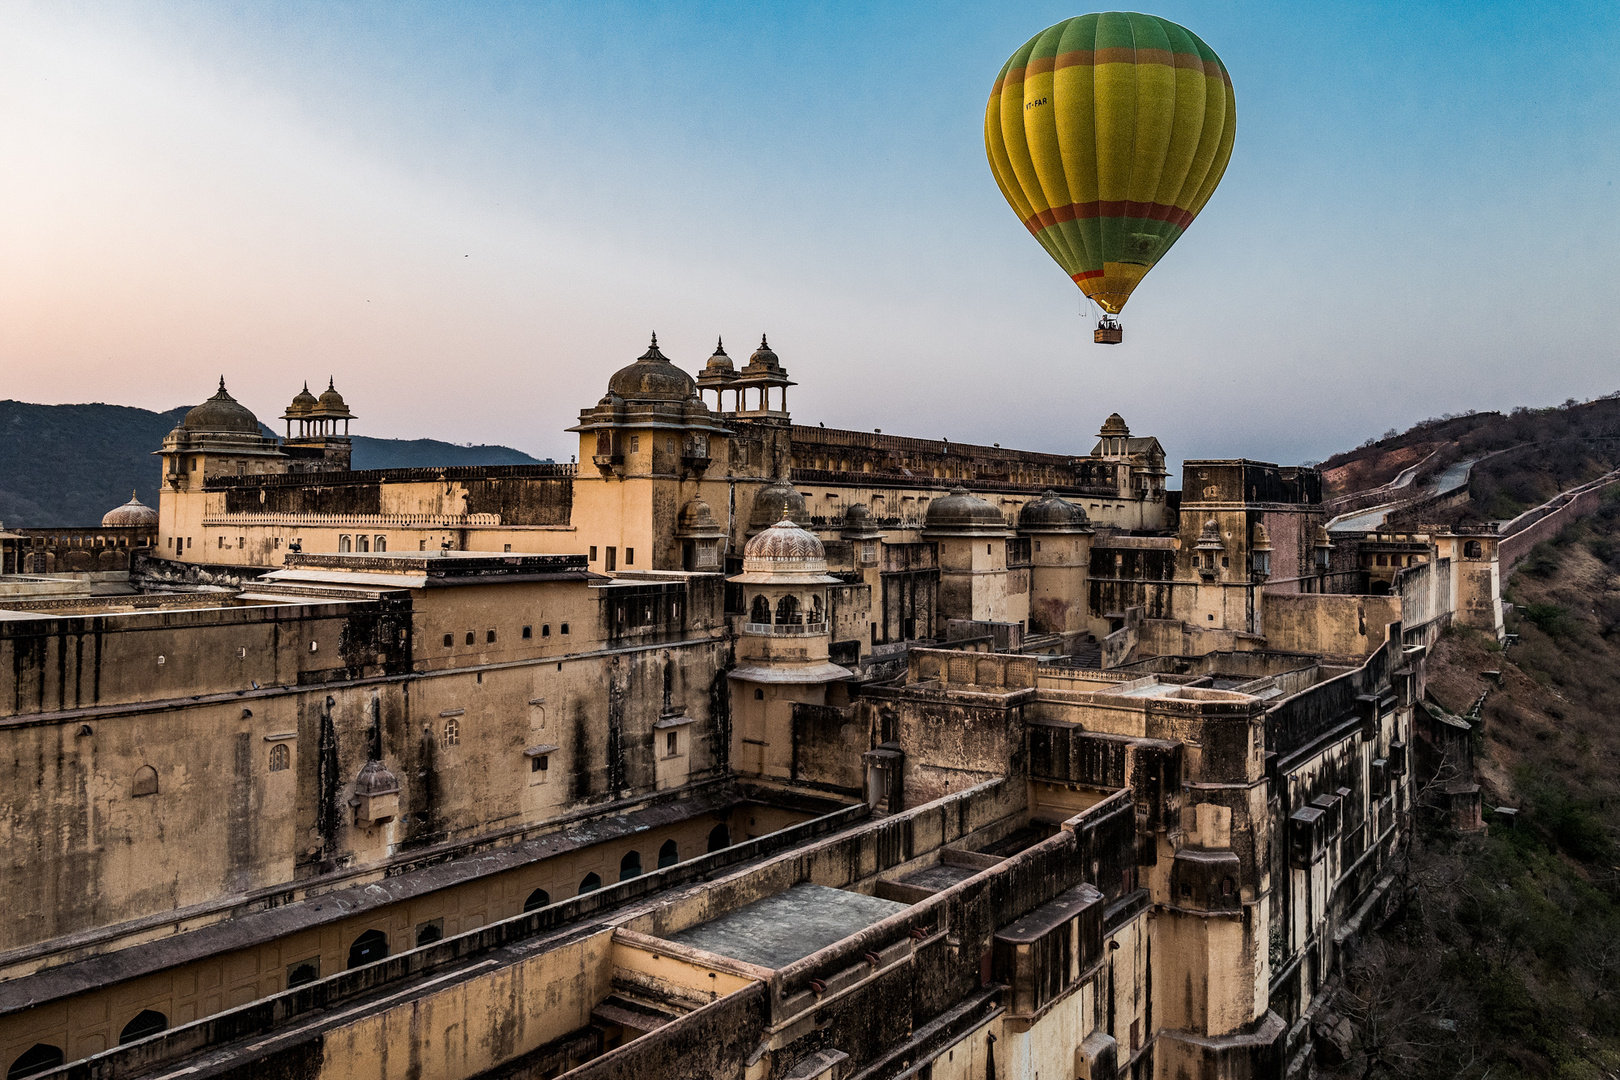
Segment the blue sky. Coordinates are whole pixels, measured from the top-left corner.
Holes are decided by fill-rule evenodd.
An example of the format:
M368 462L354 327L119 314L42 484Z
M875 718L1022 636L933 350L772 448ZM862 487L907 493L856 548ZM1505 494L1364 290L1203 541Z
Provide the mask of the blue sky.
M162 408L201 399L219 373L262 419L277 414L303 381L335 375L368 434L505 442L547 456L573 451L563 429L656 329L667 354L695 372L722 333L740 359L766 330L798 386L789 400L798 421L1082 453L1110 410L1163 441L1172 457L1245 456L1297 463L1438 413L1556 402L1620 390L1620 202L1620 7L1605 5L1172 3L1148 9L1197 31L1230 68L1238 104L1237 141L1228 173L1207 209L1126 308L1126 345L1094 347L1074 288L1002 202L983 159L983 102L1002 61L1032 33L1084 9L1056 4L5 4L0 18L0 361L9 397L39 401L104 400Z

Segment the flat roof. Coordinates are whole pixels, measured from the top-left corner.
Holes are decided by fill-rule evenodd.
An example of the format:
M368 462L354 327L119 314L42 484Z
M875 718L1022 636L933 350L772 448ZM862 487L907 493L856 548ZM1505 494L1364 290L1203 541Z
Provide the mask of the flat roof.
M907 904L826 886L803 883L671 936L667 940L766 968L779 969L908 908Z

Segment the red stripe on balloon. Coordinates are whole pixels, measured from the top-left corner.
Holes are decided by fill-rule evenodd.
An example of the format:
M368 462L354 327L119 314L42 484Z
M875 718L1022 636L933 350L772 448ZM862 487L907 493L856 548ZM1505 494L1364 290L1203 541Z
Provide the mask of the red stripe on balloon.
M1167 222L1182 228L1188 227L1195 216L1189 211L1165 204L1119 200L1072 203L1044 210L1024 221L1032 235L1057 224L1069 221L1116 217L1124 217Z

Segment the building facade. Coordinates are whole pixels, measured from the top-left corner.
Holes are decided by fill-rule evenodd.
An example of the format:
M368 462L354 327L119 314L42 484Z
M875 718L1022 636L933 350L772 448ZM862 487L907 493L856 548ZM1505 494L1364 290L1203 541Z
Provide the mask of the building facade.
M1421 707L1425 650L1450 622L1501 627L1494 538L1438 528L1330 538L1316 472L1239 459L1183 463L1183 491L1167 491L1164 449L1110 415L1087 453L1047 454L795 425L787 408L788 371L766 341L740 367L719 347L694 379L653 343L579 414L580 465L349 471L349 406L334 388L294 396L275 438L221 386L163 441L160 507L119 507L85 547L10 533L0 580L0 785L11 918L0 933L0 1061L11 1078L36 1075L748 1077L1288 1077L1312 1070L1311 1020L1346 950L1389 901L1391 856L1418 811L1419 772L1447 768L1445 820L1475 828L1478 791L1467 783L1466 740Z

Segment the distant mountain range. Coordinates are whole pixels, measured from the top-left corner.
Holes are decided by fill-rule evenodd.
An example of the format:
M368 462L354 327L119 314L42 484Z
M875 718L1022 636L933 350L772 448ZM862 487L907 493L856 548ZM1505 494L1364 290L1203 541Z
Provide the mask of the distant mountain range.
M0 520L9 526L38 527L98 524L104 512L127 501L133 488L143 503L156 507L162 467L154 455L165 435L182 420L189 406L158 413L138 408L103 404L43 405L0 400ZM352 466L357 469L537 463L538 459L512 448L498 445L463 446L429 439L405 440L354 436Z

